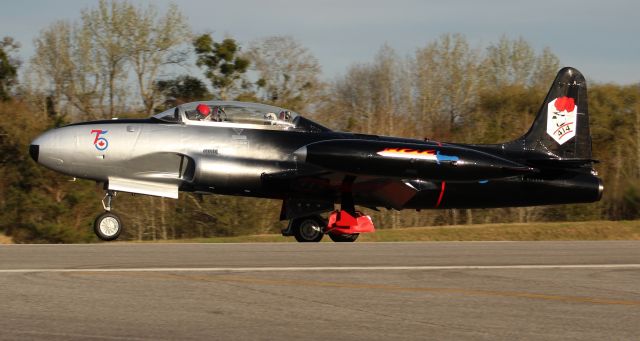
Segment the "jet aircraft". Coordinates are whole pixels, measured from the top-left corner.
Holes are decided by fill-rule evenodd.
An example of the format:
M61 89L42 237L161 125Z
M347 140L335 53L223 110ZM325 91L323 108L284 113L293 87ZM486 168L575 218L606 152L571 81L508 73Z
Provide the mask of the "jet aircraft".
M179 191L282 199L280 218L290 222L281 234L294 237L300 242L319 242L325 233L335 242L353 242L360 233L374 232L373 221L356 208L417 209L487 208L595 202L601 198L604 186L593 168L587 101L587 89L584 77L577 69L567 67L559 71L529 131L514 141L495 144L461 144L333 131L292 111L268 105L231 101L204 101L184 104L146 119L119 119L76 123L48 131L37 137L30 146L30 155L36 162L60 173L104 183L105 197L102 201L105 212L97 217L94 224L94 232L101 240L116 240L123 229L123 222L112 210L114 196L118 191L178 199Z

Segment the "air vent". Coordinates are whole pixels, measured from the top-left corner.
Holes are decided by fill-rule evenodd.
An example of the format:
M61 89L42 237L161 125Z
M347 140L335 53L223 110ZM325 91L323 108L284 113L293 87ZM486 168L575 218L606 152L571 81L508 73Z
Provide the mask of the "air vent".
M203 152L203 154L208 155L216 155L218 154L218 150L216 149L204 149Z

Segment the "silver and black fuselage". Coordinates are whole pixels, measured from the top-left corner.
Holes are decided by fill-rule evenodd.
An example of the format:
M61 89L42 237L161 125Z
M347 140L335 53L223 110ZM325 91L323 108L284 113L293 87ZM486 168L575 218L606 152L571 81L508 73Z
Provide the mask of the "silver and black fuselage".
M602 183L591 168L589 136L589 156L562 157L568 144L558 148L540 148L552 143L536 132L536 123L528 134L513 142L494 145L469 145L339 132L335 132L309 120L278 108L238 102L205 102L208 106L226 115L215 119L189 116L194 106L185 105L149 119L97 121L74 124L46 132L34 140L30 148L31 156L40 164L70 176L103 182L108 190L177 198L179 191L211 193L282 199L294 206L316 205L326 211L342 201L346 192L356 205L397 209L462 208L524 206L598 201L602 193ZM291 208L284 219L313 210ZM552 86L549 97L558 97ZM581 146L574 144L572 148L580 153ZM579 131L575 140L586 138Z

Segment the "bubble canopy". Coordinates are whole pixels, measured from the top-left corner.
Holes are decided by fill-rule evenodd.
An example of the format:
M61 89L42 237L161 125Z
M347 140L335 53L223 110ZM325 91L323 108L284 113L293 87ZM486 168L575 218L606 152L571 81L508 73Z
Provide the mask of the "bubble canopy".
M296 127L294 121L299 115L293 111L273 106L263 104L233 101L206 101L202 102L197 102L187 103L152 116L160 121L192 123L195 122L209 122L245 124L264 125L268 125L286 127Z
M290 110L274 106L257 103L234 101L200 101L183 104L152 116L152 118L161 122L174 123L180 123L188 125L231 127L243 127L257 129L284 130L292 130L308 132L326 132L331 130Z

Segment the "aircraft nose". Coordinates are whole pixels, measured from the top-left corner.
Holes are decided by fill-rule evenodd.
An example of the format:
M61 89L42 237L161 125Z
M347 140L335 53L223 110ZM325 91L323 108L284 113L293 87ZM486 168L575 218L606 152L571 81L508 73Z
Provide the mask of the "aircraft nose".
M29 153L32 159L38 163L44 166L58 171L64 164L64 160L69 158L70 153L65 150L64 146L69 145L64 138L63 134L60 134L59 129L54 129L43 133L35 138L30 144L29 149Z
M39 152L39 145L31 144L29 147L29 153L32 159L36 162L38 162Z
M41 134L31 141L29 148L29 154L34 161L38 163L42 162L42 157L44 153L52 144L52 140L50 137L51 133L52 132L48 131Z

